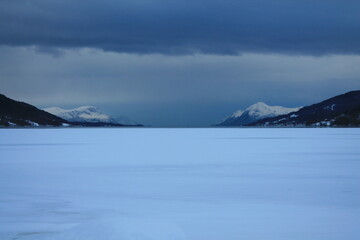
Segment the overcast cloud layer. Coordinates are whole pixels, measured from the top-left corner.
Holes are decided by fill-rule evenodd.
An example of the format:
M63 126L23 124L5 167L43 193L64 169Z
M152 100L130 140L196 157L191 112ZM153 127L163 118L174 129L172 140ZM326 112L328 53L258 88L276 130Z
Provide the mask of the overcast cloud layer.
M41 51L52 51L56 48L88 47L124 53L137 53L190 54L194 53L233 54L252 52L263 53L279 53L303 55L344 54L360 54L360 0L300 0L296 1L282 0L207 0L184 1L176 0L85 0L0 0L0 44L12 46L36 45Z

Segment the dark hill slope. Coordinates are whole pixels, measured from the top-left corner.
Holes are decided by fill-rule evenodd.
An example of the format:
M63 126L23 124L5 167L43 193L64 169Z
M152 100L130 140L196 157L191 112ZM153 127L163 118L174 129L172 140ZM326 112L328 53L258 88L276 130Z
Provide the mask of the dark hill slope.
M35 107L29 104L23 102L19 102L11 99L1 94L0 95L0 126L6 126L4 127L11 126L60 126L64 123L67 123L67 121Z

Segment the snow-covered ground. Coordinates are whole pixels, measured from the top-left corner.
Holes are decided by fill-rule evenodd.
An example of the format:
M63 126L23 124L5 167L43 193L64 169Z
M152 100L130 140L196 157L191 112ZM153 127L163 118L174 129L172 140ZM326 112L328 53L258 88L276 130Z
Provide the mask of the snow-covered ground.
M0 239L39 240L288 240L359 240L360 234L360 129L149 129L0 129Z

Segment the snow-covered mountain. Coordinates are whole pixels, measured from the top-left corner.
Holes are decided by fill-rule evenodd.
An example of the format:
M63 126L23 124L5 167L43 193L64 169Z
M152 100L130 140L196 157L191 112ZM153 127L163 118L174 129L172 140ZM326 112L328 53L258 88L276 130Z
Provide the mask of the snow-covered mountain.
M99 111L96 107L92 106L82 106L77 108L71 109L64 109L57 107L51 107L43 109L43 110L61 118L62 118L70 122L86 122L93 123L97 122L108 123L113 123L117 124L118 122L114 119L108 115L105 114Z
M264 119L251 124L255 126L312 126L319 127L323 126L327 127L331 126L344 127L360 127L360 90L357 91L353 91L330 98L318 103L303 107L299 111L271 118Z
M281 115L288 114L288 113L297 111L301 108L288 108L280 106L270 106L262 102L258 102L258 103L252 105L245 109L245 111L239 110L218 124L216 125L221 126L240 126L252 123L265 118L274 117Z

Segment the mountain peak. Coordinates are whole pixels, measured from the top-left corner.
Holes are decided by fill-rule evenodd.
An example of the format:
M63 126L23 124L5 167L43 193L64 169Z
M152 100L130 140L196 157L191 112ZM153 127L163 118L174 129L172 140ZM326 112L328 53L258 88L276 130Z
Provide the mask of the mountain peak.
M258 103L252 105L245 110L245 112L248 112L248 114L253 116L257 118L258 119L266 117L272 117L289 113L290 112L298 111L301 108L288 108L280 106L274 106L266 105L268 104L262 102L258 102Z
M239 110L219 124L217 125L224 126L239 126L248 124L265 118L279 116L279 115L288 114L288 113L297 111L301 108L288 108L280 106L270 106L263 102L258 102L254 104L245 109L245 111Z
M269 105L263 102L258 102L250 106L249 105L249 109L250 107L263 106L269 106Z
M273 106L270 106L263 102L258 102L254 104L245 109L245 111L261 111L265 109L271 108Z
M97 112L99 111L97 107L93 106L81 106L79 107L71 110L86 111Z

